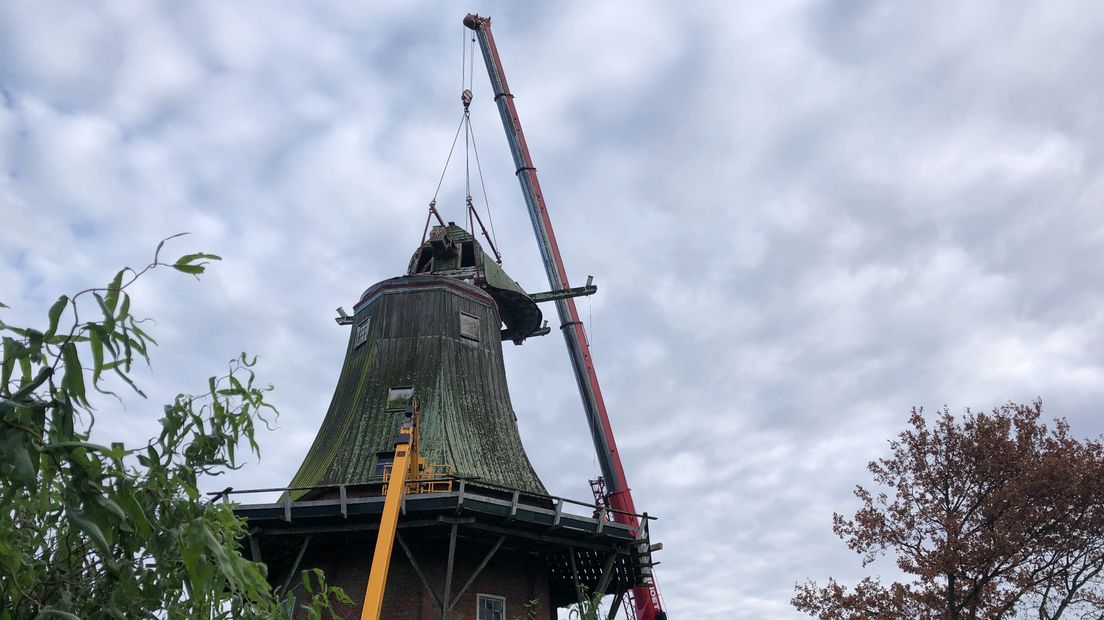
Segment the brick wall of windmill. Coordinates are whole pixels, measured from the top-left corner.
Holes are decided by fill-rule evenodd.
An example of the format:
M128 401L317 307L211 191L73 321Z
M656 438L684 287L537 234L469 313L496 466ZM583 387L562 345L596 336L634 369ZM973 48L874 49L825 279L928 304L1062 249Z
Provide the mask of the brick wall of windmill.
M495 595L505 599L506 620L556 620L556 610L550 606L549 579L547 568L539 556L504 549L500 549L453 608L449 616L450 620L476 620L477 594ZM357 541L344 543L317 543L310 546L302 561L301 569L316 567L324 570L329 585L341 587L352 600L352 605L338 604L334 607L342 617L352 620L359 619L371 566L372 542ZM389 620L440 620L442 615L401 548L395 544L383 606L382 618ZM447 538L429 545L410 542L412 551L427 579L439 598L443 594L447 561ZM489 546L474 547L458 541L455 557L452 587L453 598L466 582L484 556ZM298 578L291 591L300 603L309 596ZM529 609L525 606L532 601L536 601Z

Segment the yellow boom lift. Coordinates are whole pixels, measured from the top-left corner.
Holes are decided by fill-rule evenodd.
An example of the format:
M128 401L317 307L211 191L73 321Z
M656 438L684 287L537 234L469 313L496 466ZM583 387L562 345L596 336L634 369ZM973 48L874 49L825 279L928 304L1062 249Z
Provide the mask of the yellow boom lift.
M412 395L407 401L404 413L404 421L395 442L393 460L389 471L385 469L385 501L379 528L361 616L361 620L380 620L382 605L403 495L409 491L415 493L447 492L452 490L452 480L439 477L452 475L452 467L440 465L427 465L418 453L418 401Z

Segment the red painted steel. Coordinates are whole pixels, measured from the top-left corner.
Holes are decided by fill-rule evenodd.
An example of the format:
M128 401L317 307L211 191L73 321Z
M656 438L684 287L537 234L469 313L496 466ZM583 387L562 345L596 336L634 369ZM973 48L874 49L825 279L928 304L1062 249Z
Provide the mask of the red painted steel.
M554 290L570 288L569 282L542 192L512 96L508 88L497 48L490 27L490 19L469 13L463 23L478 34L492 82L499 81L495 94L508 138L513 138L511 146L518 169L518 174L524 190L533 193L526 199L535 201L538 220L533 222L550 280ZM614 435L590 353L587 337L573 299L569 298L556 301L561 315L561 329L574 332L567 338L569 350L577 350L583 359L572 361L584 366L586 386L579 384L585 400L592 396L600 435L594 437L599 457L606 465L604 473L609 490L608 505L619 512L612 513L616 522L639 528L635 507L616 445ZM653 577L651 585L634 588L637 616L642 620L655 620L666 618ZM541 239L542 232L547 239Z

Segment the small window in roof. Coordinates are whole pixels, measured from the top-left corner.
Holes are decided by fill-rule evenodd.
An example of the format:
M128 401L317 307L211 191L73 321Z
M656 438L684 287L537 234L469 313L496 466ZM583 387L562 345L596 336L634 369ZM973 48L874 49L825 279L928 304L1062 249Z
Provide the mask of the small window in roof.
M368 337L370 321L370 317L365 316L356 323L356 332L354 344L354 348L358 347L366 342Z
M461 260L460 267L475 267L475 260L474 243L469 241L461 244Z
M386 411L405 411L407 402L413 394L413 387L393 387L388 390L386 406L385 407Z
M460 324L460 333L461 339L473 342L477 342L481 339L479 338L480 326L480 321L478 317L461 312L459 316Z

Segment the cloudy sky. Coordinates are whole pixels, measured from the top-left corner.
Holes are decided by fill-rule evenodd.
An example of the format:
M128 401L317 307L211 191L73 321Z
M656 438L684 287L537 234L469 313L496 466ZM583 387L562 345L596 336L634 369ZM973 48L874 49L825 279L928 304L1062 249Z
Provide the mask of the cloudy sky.
M37 321L57 295L108 281L118 266L144 264L159 239L184 230L193 234L169 245L178 254L202 248L225 257L200 283L175 273L154 273L135 289L135 311L156 318L154 367L139 378L152 398L101 411L97 434L134 443L154 432L159 402L180 391L197 391L240 350L261 356L260 377L275 384L280 429L262 436L262 459L210 488L284 485L303 458L332 394L348 334L332 318L373 282L402 273L414 248L460 113L462 16L470 10L494 17L495 33L571 276L577 284L593 273L600 294L579 301L637 505L661 517L652 533L665 544L658 575L674 618L789 618L793 583L833 576L850 583L864 574L858 559L830 531L832 511L854 511L851 489L904 424L910 407L982 408L1040 397L1082 437L1104 432L1104 265L1104 94L1099 69L1104 52L1104 5L1090 2L735 2L664 4L637 1L540 5L513 3L209 2L7 2L0 5L0 297L7 322ZM552 493L585 499L597 467L561 339L553 336L506 348L506 362L523 441ZM546 284L485 75L477 63L473 120L505 268L531 291ZM448 219L463 220L463 179L457 167L443 186L439 205ZM886 560L869 570L891 574Z

